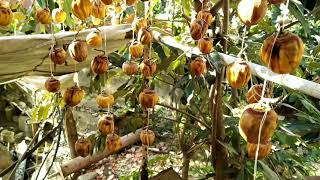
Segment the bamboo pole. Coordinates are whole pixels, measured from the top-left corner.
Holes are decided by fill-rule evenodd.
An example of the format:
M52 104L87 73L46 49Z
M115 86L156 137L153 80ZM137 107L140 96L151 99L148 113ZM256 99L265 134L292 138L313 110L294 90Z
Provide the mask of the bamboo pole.
M251 74L286 87L296 91L298 91L307 95L320 99L320 84L300 78L289 74L279 74L272 72L269 68L250 62L249 61L249 65L251 70ZM190 46L181 44L177 41L171 36L163 35L157 31L153 31L154 39L164 44L181 50L186 52L187 51L186 55L190 57L192 54L199 55L200 53L199 48L194 48ZM222 53L218 53L223 61L222 61L225 65L230 64L240 58L229 55Z

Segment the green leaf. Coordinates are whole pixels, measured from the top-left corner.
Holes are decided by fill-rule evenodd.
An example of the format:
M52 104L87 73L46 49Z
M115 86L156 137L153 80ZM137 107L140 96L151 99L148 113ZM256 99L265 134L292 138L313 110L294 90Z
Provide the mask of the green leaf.
M42 121L43 119L43 114L45 107L44 106L40 106L38 113L38 119L37 117L38 122Z
M183 54L183 56L180 56L169 65L168 70L169 71L173 71L180 66L186 64L186 58Z
M294 147L298 141L298 138L293 136L289 136L289 135L284 133L280 131L276 131L274 135L274 138L278 140L280 143L280 145L285 146Z
M49 111L51 107L51 104L46 104L48 105L44 106L44 108L43 112L42 117L44 120L48 118Z
M36 123L37 121L37 117L39 108L38 107L34 107L31 118L31 123Z
M68 14L70 14L72 10L71 6L72 2L72 0L64 0L63 6L63 10Z
M302 7L303 8L302 3L298 4L298 2L294 1L292 4L290 1L289 6L290 13L291 13L295 16L302 25L304 29L304 33L307 37L310 32L310 26L308 22L305 18L303 12L303 10L302 11L298 10L301 9L301 5Z
M45 8L46 6L46 0L37 0L38 3L41 8Z
M301 100L301 101L304 106L308 111L308 112L312 114L316 117L320 117L320 112L315 106L305 99Z
M313 56L319 56L320 54L320 45L318 45L313 48L313 54L312 52ZM320 63L315 63L319 65L317 66L320 66Z
M127 60L122 56L121 56L118 54L114 52L113 52L109 54L108 57L108 58L113 65L117 67L120 67L121 68L123 63Z
M152 47L154 51L155 52L156 52L161 60L166 59L167 57L166 53L165 52L163 47L166 47L164 46L163 46L160 44L156 42L154 42L153 44L152 42Z
M181 4L186 14L190 14L191 12L191 2L193 1L187 0L181 0Z
M280 180L280 179L276 173L271 169L262 161L258 161L261 166L263 170L263 173L267 179L272 180Z

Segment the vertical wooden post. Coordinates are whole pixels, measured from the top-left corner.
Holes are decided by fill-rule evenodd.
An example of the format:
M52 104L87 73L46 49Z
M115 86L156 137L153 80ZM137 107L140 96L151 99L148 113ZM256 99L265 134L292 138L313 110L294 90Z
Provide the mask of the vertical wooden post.
M69 145L71 158L75 158L77 155L76 156L75 146L74 148L75 143L78 139L77 129L76 126L76 122L73 115L72 108L73 107L67 106L66 107L66 108L64 124L65 136L66 134L67 140Z

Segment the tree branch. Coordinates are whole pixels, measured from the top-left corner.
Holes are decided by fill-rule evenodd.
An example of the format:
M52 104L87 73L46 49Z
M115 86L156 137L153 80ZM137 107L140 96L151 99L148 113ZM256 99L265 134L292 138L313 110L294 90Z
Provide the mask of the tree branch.
M215 4L210 10L210 12L214 17L215 15L219 10L220 9L221 9L223 4L223 0L220 0L216 3Z
M191 114L188 113L184 111L177 108L173 107L172 106L160 103L157 104L157 105L165 107L179 112L183 114L188 116L198 122L202 125L206 127L207 129L211 129L211 128L208 124L204 122L200 119Z

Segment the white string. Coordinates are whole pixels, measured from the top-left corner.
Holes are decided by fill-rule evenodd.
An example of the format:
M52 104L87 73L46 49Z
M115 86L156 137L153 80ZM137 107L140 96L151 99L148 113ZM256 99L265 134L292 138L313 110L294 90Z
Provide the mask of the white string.
M256 150L255 155L254 170L254 180L256 179L257 167L257 162L260 146L260 141L262 128L266 119L269 109L267 109L264 114L262 118L262 122L261 120L259 130L258 137L258 141Z
M244 47L245 38L247 30L247 26L245 26L244 31L242 37L241 50L242 51Z
M51 37L51 41L52 45L51 46L51 50L49 51L53 51L53 49L55 44L54 33L53 25L52 21L50 25L51 29L51 32L52 36ZM50 70L51 76L53 76L52 63L51 58L50 60Z
M268 110L264 114L263 118L260 124L258 138L258 142L256 151L255 155L254 172L254 180L256 179L257 167L257 163L258 155L260 147L260 139L262 127L266 119ZM268 60L268 69L270 66L270 64L272 53L274 46L275 43L278 37L280 32L284 25L284 22L283 22L282 23L279 27L279 29L278 29L271 47L270 54ZM283 20L284 21L288 16L288 10L289 0L287 0L286 5L286 9L284 10L282 10ZM261 97L264 97L266 89L267 79L264 80L264 81L262 93ZM269 74L267 70L267 75ZM263 98L259 99L262 100L262 99Z
M104 34L104 49L106 52L107 41L106 43L107 33L106 35L107 31L105 29ZM106 16L104 19L104 26L106 26Z

